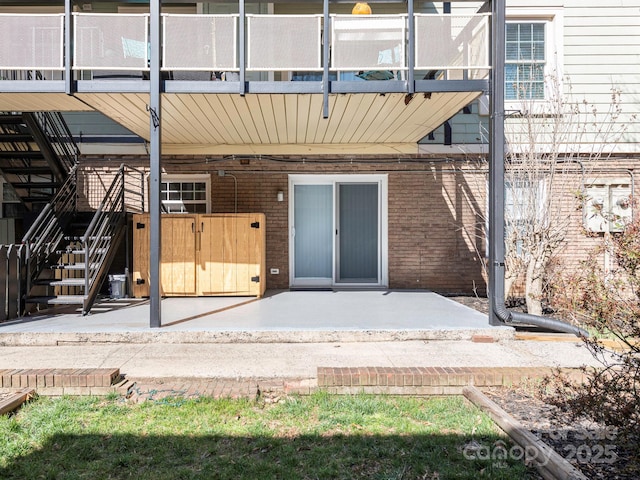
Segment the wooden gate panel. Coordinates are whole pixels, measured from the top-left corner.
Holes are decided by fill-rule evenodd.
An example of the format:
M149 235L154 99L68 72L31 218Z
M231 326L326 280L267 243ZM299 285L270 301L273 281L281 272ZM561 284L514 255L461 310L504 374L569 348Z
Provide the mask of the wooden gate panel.
M265 267L265 214L211 214L189 215L162 215L161 249L161 294L167 296L263 295L266 288ZM149 296L149 214L134 215L133 246L133 291L135 297Z
M187 296L196 294L196 228L197 216L181 215L170 216L164 215L162 219L161 264L161 282L163 295Z
M265 214L254 215L249 219L249 223L251 235L247 242L250 270L249 268L250 287L249 289L250 295L262 296L266 289L266 231ZM251 227L257 224L258 228ZM258 278L258 281L250 280Z
M224 289L224 293L235 292L237 291L237 270L236 265L237 253L236 251L237 247L236 228L237 220L236 216L226 215L223 218L223 243L224 247L223 254L223 267Z
M149 214L137 214L133 216L133 249L132 256L133 260L132 283L132 288L133 296L137 298L149 296L150 292L149 282L150 274L150 235Z
M198 295L221 295L225 293L224 280L224 224L222 216L204 215L200 215L200 246L198 268Z

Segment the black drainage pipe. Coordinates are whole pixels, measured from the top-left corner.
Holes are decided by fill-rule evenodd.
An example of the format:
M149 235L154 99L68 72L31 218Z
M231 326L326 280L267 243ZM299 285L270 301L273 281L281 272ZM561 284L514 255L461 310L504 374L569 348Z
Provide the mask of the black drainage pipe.
M507 325L531 325L549 329L554 331L566 333L571 333L579 337L589 337L589 333L584 329L554 318L545 317L517 312L510 311L504 306L504 302L493 296L492 301L493 310L497 317Z

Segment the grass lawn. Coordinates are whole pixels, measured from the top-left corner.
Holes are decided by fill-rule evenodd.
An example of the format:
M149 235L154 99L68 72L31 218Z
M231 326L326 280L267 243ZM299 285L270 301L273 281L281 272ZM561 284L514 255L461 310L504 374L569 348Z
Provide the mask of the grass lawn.
M179 399L131 404L120 398L40 398L26 405L13 416L0 417L0 475L1 479L105 479L109 478L162 479L474 479L526 479L531 472L518 461L481 460L466 458L464 446L473 440L489 447L506 439L489 418L460 397L440 398L407 398L367 395L341 396L318 393L308 397L290 397L273 404L250 400Z

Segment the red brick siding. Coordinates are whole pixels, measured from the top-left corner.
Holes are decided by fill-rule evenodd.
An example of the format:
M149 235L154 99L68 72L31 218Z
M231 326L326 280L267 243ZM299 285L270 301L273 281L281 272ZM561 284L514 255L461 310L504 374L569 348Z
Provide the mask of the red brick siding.
M262 212L266 214L267 230L267 269L278 268L279 275L267 274L267 289L289 288L288 174L329 174L388 174L388 251L390 288L424 288L447 293L463 293L484 292L486 288L483 266L485 249L484 233L486 201L486 173L459 163L434 159L417 159L404 163L395 160L377 159L351 163L342 159L335 161L294 159L287 161L250 160L249 164L242 164L238 159L221 161L197 157L167 157L162 160L165 173L210 173L212 189L211 208L213 213L234 212L234 182L232 177L218 177L218 170L223 169L237 178L237 212ZM81 195L79 205L82 210L91 210L110 176L109 171L117 168L122 162L148 170L148 159L137 157L82 159L79 182ZM574 266L597 241L583 234L581 210L576 209L562 258ZM620 160L612 167L632 166L633 161ZM276 202L277 191L284 191L284 202ZM618 171L610 176L625 176Z

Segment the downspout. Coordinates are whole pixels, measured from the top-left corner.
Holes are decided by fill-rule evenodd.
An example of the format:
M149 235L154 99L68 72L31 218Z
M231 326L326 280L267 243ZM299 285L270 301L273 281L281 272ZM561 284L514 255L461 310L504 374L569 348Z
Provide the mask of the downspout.
M500 299L494 294L491 299L491 307L496 316L505 324L510 326L519 325L531 325L552 330L554 331L573 334L579 337L589 337L589 333L583 329L560 320L553 318L545 317L507 310L504 304L504 294Z
M510 311L504 306L504 286L505 263L504 230L504 163L505 143L504 120L505 36L505 0L492 0L492 18L491 55L492 64L490 88L491 113L490 122L489 197L489 286L490 305L489 320L490 325L532 325L578 336L589 337L585 330L556 319Z

